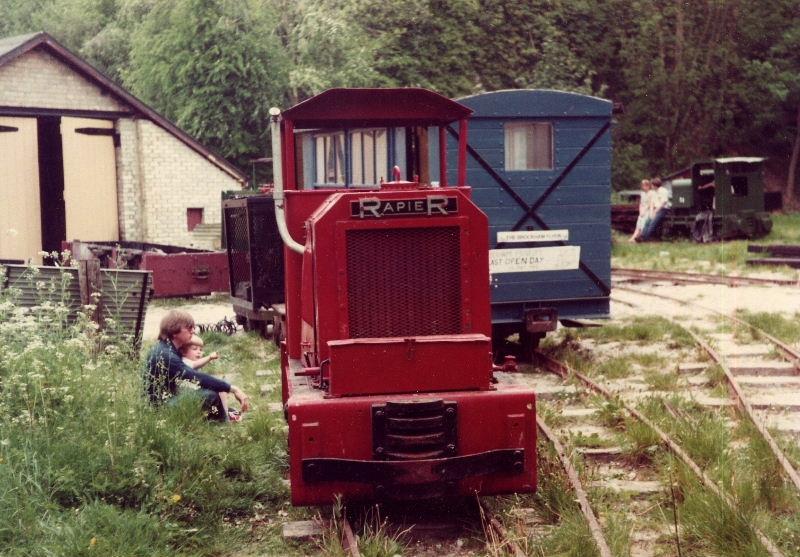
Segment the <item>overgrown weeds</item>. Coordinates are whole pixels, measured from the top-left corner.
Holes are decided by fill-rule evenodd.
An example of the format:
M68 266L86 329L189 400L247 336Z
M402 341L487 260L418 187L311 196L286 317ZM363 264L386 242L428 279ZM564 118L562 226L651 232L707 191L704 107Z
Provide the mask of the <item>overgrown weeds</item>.
M595 557L598 553L587 524L576 501L573 490L566 477L554 451L548 443L540 442L537 453L537 464L539 487L533 498L533 503L543 518L556 526L548 534L539 538L529 540L528 547L535 548L535 555L541 556L562 555L572 557Z
M66 317L69 310L48 296L32 309L18 306L15 291L0 290L0 544L7 555L217 555L234 540L247 536L248 519L255 508L274 508L286 498L281 478L286 466L286 450L280 417L260 408L247 415L244 424L227 426L209 423L202 417L200 408L188 401L154 410L142 397L141 366L129 343L108 335L82 313L74 321ZM209 338L209 348L243 353L260 340L244 335L223 339Z
M634 317L630 322L618 324L610 323L602 327L586 329L582 334L583 337L606 342L616 341L623 342L639 342L643 343L664 342L676 348L693 346L693 339L681 326L663 317L657 316Z
M758 312L751 312L744 310L739 310L736 313L739 318L748 323L787 343L794 343L800 341L800 313L796 312L791 318L778 313ZM758 335L749 327L744 327L754 340L759 340Z

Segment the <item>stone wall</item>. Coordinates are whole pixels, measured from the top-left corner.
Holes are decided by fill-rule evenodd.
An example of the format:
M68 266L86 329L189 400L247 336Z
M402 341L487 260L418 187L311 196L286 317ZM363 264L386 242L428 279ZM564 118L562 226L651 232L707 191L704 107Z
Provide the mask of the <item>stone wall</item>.
M148 242L176 244L189 247L212 248L206 241L195 237L187 230L187 208L203 208L204 223L221 223L221 191L241 188L239 182L210 161L191 149L171 134L149 121L139 121L139 142L145 211L142 216L144 232Z
M0 106L14 106L38 108L109 111L121 111L127 109L100 87L85 79L79 74L46 52L39 50L33 50L0 67Z

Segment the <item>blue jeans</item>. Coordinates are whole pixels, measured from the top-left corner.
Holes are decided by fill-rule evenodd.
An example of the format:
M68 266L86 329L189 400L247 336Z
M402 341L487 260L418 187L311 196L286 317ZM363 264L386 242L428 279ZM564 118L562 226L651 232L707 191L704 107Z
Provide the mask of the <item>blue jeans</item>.
M656 213L646 227L640 237L641 240L649 240L660 234L660 227L664 219L668 214L670 210L669 208L661 208Z

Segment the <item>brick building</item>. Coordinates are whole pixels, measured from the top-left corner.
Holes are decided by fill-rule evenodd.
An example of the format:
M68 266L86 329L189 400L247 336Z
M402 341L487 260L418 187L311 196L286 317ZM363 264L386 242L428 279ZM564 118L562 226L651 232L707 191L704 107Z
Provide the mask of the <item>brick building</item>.
M49 36L43 32L0 40L0 259L38 260L37 252L59 250L61 240L108 241L132 241L212 248L219 242L221 191L241 188L246 178L241 172Z

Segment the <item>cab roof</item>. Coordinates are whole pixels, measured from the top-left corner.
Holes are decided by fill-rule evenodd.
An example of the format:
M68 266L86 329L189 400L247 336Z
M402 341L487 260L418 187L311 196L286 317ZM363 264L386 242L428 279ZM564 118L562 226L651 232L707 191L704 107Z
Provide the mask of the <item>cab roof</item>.
M435 92L421 88L334 88L323 92L286 110L283 114L284 119L292 121L296 129L309 128L341 128L411 126L418 125L444 125L468 117L472 110Z

